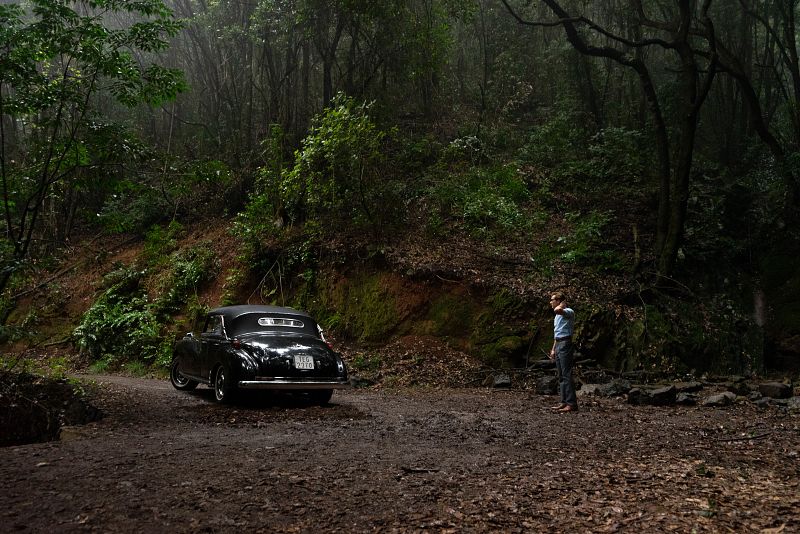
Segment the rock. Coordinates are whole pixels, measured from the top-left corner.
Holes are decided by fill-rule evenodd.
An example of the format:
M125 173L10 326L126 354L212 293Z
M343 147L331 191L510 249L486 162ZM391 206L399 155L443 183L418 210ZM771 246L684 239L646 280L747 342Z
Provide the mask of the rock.
M793 412L800 412L800 396L796 396L789 399L788 398L787 407L788 409Z
M623 378L634 380L641 382L647 381L648 377L648 373L645 371L627 371L622 374Z
M598 396L602 395L601 390L603 386L602 384L584 384L577 392L577 396Z
M511 378L508 374L504 373L500 373L493 376L493 380L492 387L497 389L498 388L511 388Z
M676 390L674 386L669 386L653 389L635 388L631 389L628 394L628 403L638 405L667 406L675 403L676 399Z
M750 385L742 380L743 381L736 381L728 382L724 385L728 391L733 393L738 396L747 396L752 391Z
M558 393L558 382L556 376L545 376L537 379L535 388L537 394L546 395L553 395Z
M627 394L632 388L630 381L623 379L614 379L609 383L602 386L600 394L607 397L614 397Z
M64 425L83 425L93 421L96 421L102 418L102 412L82 399L77 397L67 401L65 406L60 415L61 420Z
M792 386L779 382L766 382L758 385L758 390L763 396L778 399L789 399L792 395Z
M771 399L767 397L763 397L755 401L754 400L754 405L760 408L766 408L770 406L771 404Z
M658 388L650 391L653 401L652 405L659 406L667 406L675 403L676 397L676 388L671 385L664 387Z
M675 403L679 405L688 406L692 406L697 404L697 396L691 393L681 392L676 395Z
M727 406L731 404L737 397L733 392L728 391L723 393L710 396L702 400L701 405L708 407L716 407Z
M763 397L759 391L751 391L747 396L749 401L755 402L759 400Z
M610 383L600 384L584 384L579 391L579 394L584 395L590 395L606 397L612 397L624 395L631 391L632 387L629 381L622 379L614 379Z
M694 393L699 391L703 389L703 385L701 382L692 381L688 382L681 382L674 384L675 388L678 393Z

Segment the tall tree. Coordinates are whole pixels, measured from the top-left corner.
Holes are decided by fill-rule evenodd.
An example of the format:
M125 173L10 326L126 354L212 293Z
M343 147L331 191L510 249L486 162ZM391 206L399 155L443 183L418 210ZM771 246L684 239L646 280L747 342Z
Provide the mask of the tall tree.
M6 288L14 270L27 259L40 219L41 210L56 188L66 189L80 177L80 171L96 165L89 141L98 124L93 115L97 95L106 93L122 104L133 106L141 102L159 103L174 97L183 87L181 73L152 63L140 64L131 51L153 54L166 48L168 37L176 34L180 26L160 0L129 2L114 0L71 1L67 0L32 0L24 4L0 5L0 177L2 181L2 210L5 224L0 275L0 291Z
M507 9L520 23L534 27L562 26L570 44L583 55L609 59L635 72L639 80L641 92L649 110L651 125L657 147L659 195L656 245L659 275L666 276L672 275L684 230L690 182L700 110L710 90L717 70L718 56L715 48L714 25L707 14L712 0L705 0L698 9L691 0L677 0L670 5L662 6L663 19L655 20L647 14L641 1L633 1L641 38L632 39L619 32L620 28L601 26L585 15L570 13L557 0L541 0L556 17L556 21L532 21L524 19L507 0L502 0ZM663 110L664 95L660 95L647 55L636 51L654 48L669 54L668 59L675 67L677 92L673 95L678 109L678 120L670 125ZM698 54L693 22L700 19L704 35L710 36L703 54ZM661 61L664 55L653 53L648 56Z

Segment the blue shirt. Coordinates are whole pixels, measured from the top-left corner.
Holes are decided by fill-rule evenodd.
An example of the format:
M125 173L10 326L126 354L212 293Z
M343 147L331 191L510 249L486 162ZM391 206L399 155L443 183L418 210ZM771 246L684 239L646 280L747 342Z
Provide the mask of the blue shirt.
M563 315L557 313L554 318L554 338L560 338L573 336L575 312L570 308L563 308Z

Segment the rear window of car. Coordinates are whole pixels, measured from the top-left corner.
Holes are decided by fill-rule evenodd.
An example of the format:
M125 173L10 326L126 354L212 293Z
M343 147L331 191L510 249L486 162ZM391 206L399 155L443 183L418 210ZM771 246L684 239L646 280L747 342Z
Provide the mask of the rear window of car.
M293 317L274 315L265 315L261 313L244 314L231 323L227 325L228 335L239 335L260 332L301 333L318 337L316 323L308 317Z
M209 317L206 323L203 333L208 335L221 336L224 334L224 329L223 318L218 315L209 316Z

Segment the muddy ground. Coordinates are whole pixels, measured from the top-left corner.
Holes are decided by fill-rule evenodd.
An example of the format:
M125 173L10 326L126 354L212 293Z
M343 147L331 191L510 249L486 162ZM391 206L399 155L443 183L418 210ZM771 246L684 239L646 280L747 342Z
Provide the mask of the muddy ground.
M323 531L364 532L487 532L800 532L800 416L775 408L759 409L749 404L720 408L631 406L613 398L586 402L576 414L554 414L548 408L556 399L519 390L449 389L350 390L336 393L329 407L312 406L300 401L249 398L233 406L215 405L209 388L180 394L165 381L116 377L92 377L100 385L93 402L105 413L102 421L65 429L59 442L0 448L0 530L7 532L300 532Z

